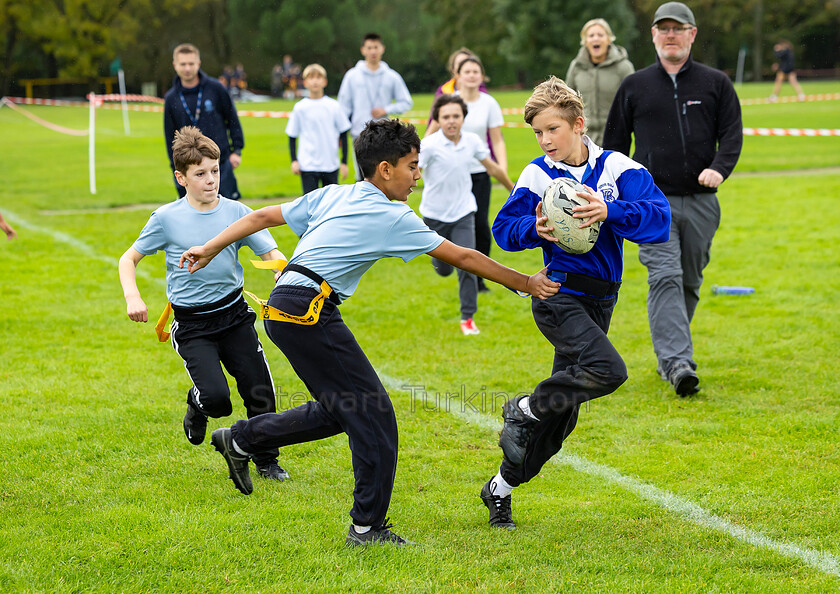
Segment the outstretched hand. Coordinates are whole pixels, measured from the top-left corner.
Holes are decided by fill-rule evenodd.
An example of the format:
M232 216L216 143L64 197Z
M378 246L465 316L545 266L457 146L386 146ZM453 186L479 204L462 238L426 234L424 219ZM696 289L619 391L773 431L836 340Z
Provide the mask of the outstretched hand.
M183 268L186 261L189 261L188 272L191 274L205 267L219 252L212 252L203 246L195 246L190 248L182 254L179 263L179 268Z
M544 269L533 275L528 278L526 285L527 292L540 299L544 299L557 293L561 285L549 279L546 274L547 268Z

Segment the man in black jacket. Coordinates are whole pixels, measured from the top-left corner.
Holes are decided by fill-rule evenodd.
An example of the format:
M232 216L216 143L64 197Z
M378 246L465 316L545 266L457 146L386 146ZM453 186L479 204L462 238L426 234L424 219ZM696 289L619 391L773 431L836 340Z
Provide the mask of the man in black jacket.
M210 138L219 146L221 153L219 162L220 170L219 193L226 198L238 200L240 195L233 170L241 164L241 152L244 145L243 133L234 104L227 90L217 79L209 76L200 69L200 53L196 46L186 43L176 47L173 53L173 66L177 75L174 79L172 88L165 94L164 115L165 139L171 167L174 175L174 165L172 159L172 144L176 131L185 126L193 125L199 128L204 135ZM185 189L175 180L175 184L179 197L185 196Z
M639 258L648 270L649 291L647 303L651 334L661 377L672 384L678 395L687 396L699 390L690 329L690 323L698 303L703 271L709 260L712 240L719 224L720 208L715 191L731 173L740 155L743 131L739 101L731 82L724 73L691 60L691 48L698 32L693 12L681 2L667 2L656 10L651 34L658 58L654 64L625 78L620 86L609 113L604 138L604 148L630 153L631 135L635 136L635 160L646 166L672 206L671 234L668 243L640 245Z

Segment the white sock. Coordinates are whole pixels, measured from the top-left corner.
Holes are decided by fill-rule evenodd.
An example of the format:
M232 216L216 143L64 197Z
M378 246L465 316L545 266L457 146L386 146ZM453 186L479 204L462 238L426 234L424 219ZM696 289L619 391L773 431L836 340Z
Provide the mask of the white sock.
M249 453L244 451L237 443L235 439L231 439L231 442L233 447L235 451L244 456L248 456L251 457Z
M511 494L514 487L508 484L504 479L500 472L490 481L490 492L494 495L503 498Z
M359 534L364 534L368 532L371 528L371 526L360 526L353 524L353 528L356 533Z
M520 399L517 404L521 411L527 416L535 420L539 420L531 411L529 400L531 398L527 396Z

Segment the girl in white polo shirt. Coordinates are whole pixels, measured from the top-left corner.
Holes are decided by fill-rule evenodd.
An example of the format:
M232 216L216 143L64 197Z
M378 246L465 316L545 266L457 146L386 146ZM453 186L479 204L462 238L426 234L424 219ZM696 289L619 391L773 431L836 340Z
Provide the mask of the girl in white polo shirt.
M477 203L472 191L470 168L473 162L480 163L510 191L514 186L503 169L490 159L489 149L477 134L461 131L468 112L464 99L455 95L440 95L432 107L432 117L439 130L421 140L420 163L424 176L424 189L419 209L425 223L439 234L457 245L476 249L475 234ZM479 330L473 319L477 309L477 294L478 288L476 276L463 270L458 270L461 317L460 328L464 335L478 334ZM433 258L432 262L436 272L442 276L450 275L453 269L451 265Z

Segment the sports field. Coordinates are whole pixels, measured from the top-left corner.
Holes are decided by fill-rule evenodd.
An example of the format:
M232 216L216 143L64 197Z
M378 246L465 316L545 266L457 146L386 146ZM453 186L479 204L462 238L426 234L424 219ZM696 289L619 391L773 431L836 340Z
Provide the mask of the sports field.
M497 285L479 297L479 336L460 335L456 278L438 278L425 255L411 262L382 260L369 271L341 312L391 392L401 432L400 460L390 515L397 533L420 544L414 547L345 548L353 479L345 436L283 449L280 462L292 478L280 484L255 478L255 492L245 497L233 487L222 459L208 443L191 447L181 429L188 379L179 356L155 339L153 327L129 322L117 276L117 259L134 240L154 207L175 198L165 152L161 113L131 112L131 137L125 137L120 111L97 111L97 195L88 193L87 138L59 134L1 107L0 209L20 238L0 244L0 592L284 592L373 591L824 592L840 590L840 390L836 379L840 349L837 297L840 287L840 137L746 137L739 166L719 192L723 212L693 329L702 391L682 400L658 377L647 326L645 273L633 244L626 244L624 283L609 335L627 362L630 378L616 393L588 404L565 448L540 477L513 492L514 532L492 530L478 492L502 459L496 441L502 402L513 394L530 391L551 369L552 352L531 319L529 302ZM246 146L237 179L247 204L256 207L297 196L299 179L291 175L282 119L243 118ZM744 106L745 127L840 128L840 100ZM282 408L298 405L307 396L301 383L260 327ZM152 317L165 306L163 256L143 260L137 279ZM505 128L512 179L539 151L530 130ZM26 107L32 114L68 128L86 129L89 111L78 107ZM494 247L494 257L526 273L542 267L540 252L506 253ZM267 297L273 283L270 274L246 266L246 288ZM713 296L711 285L748 285L757 289L751 297ZM840 92L839 82L805 82L806 94ZM504 107L522 107L527 92L494 93ZM286 227L272 232L288 256L297 238ZM210 421L209 431L245 416L241 400L234 395L234 417ZM739 87L741 98L766 97L771 84ZM419 95L415 108L419 118L432 98ZM496 186L493 207L498 210L506 195ZM259 108L288 110L288 101Z

